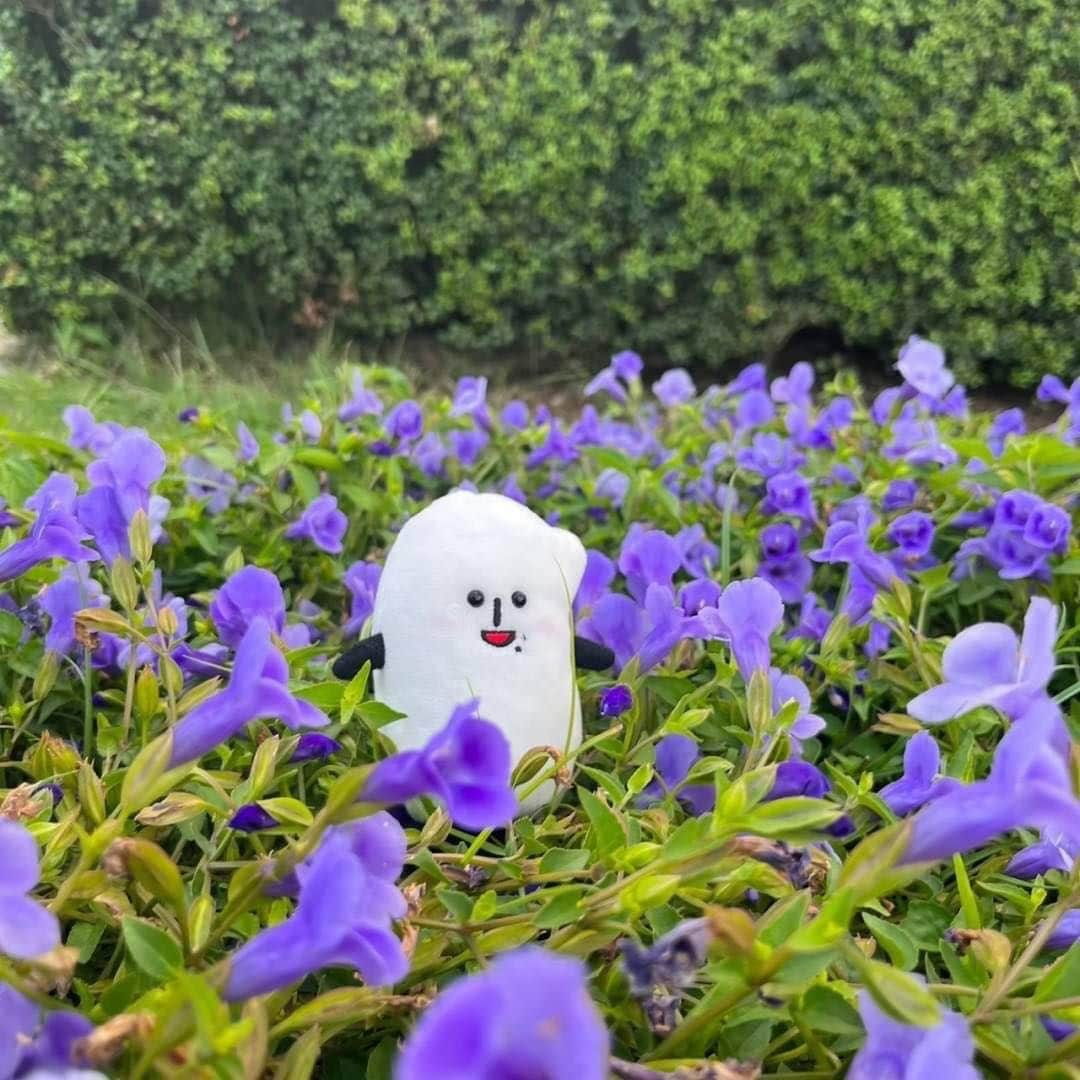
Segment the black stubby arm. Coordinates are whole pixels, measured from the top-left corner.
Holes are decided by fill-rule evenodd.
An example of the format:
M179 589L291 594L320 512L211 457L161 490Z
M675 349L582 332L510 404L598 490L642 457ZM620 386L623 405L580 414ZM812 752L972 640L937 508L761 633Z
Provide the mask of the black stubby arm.
M615 664L615 657L613 651L607 647L579 636L575 636L575 658L577 667L585 670L596 671L602 671L610 669Z
M350 680L357 674L366 662L370 662L372 669L381 669L385 663L385 648L382 634L376 634L369 637L359 640L337 658L332 665L332 672L339 679Z

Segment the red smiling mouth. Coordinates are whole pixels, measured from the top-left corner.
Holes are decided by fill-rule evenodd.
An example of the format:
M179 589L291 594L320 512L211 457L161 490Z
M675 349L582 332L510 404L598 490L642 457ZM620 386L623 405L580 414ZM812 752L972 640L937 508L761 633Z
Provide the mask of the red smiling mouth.
M488 644L498 648L503 648L513 642L516 636L516 632L512 631L490 630L481 630L481 638Z

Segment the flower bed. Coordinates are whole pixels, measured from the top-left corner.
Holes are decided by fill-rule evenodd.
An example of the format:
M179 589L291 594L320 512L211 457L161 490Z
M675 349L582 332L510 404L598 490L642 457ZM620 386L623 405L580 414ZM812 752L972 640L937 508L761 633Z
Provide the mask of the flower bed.
M931 1073L1060 1076L1080 1052L1080 800L1077 796L1077 554L1072 532L1080 480L1080 387L1045 378L1038 396L1063 414L1036 432L1020 410L972 416L938 348L914 338L900 351L900 383L869 401L842 375L815 397L807 364L770 383L760 364L700 393L684 370L672 370L646 389L637 355L621 352L585 388L591 402L572 420L517 401L489 404L484 379L462 378L453 399L414 400L394 370L341 371L340 397L283 409L280 431L254 431L193 407L176 437L127 428L75 405L64 413L68 438L0 429L5 455L0 614L3 783L0 902L0 1078L99 1070L115 1075L450 1077L828 1077L927 1076ZM333 678L329 664L371 621L384 555L401 523L435 497L461 484L505 494L581 537L589 556L574 602L578 634L613 651L616 670L580 674L585 733L580 748L544 747L517 763L485 702L462 702L426 746L397 753L380 730L397 715L372 695L367 664L349 682ZM526 816L516 798L550 788L550 801Z

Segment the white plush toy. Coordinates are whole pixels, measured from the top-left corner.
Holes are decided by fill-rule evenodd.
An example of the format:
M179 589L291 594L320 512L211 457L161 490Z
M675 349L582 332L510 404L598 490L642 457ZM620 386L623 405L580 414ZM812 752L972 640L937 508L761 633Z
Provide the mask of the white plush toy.
M611 651L574 636L572 601L585 570L586 552L578 537L549 525L527 508L506 496L457 490L435 501L404 524L388 555L377 590L370 637L357 643L334 663L334 674L348 679L369 659L373 665L375 697L406 716L383 729L401 750L419 747L445 725L455 706L478 697L480 715L498 725L507 736L515 762L533 746L553 746L565 752L581 742L580 708L573 663L596 670L612 666ZM549 796L550 787L529 799L524 808L533 809Z

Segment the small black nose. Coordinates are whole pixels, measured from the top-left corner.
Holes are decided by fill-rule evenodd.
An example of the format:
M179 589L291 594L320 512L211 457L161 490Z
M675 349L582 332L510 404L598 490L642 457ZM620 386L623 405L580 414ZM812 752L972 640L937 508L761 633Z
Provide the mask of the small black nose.
M496 597L493 602L493 624L497 629L501 623L501 598Z

